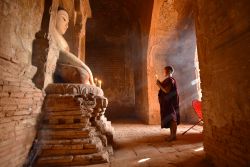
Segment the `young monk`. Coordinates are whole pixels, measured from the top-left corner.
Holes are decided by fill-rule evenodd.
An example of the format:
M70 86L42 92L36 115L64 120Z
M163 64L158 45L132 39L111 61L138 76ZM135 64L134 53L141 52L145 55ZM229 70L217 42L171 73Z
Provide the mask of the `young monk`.
M161 128L170 128L170 135L168 139L166 140L171 141L176 140L176 136L177 126L180 122L179 105L179 98L177 90L176 81L172 76L173 75L174 71L173 67L167 65L164 69L165 76L165 80L161 82L157 79L157 84L160 89L158 95L160 105L161 123Z

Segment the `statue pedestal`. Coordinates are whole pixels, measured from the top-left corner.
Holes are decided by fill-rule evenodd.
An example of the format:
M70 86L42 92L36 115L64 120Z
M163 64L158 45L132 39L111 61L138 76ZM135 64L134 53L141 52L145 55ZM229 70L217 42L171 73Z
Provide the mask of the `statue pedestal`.
M80 84L50 84L46 89L46 95L43 106L43 113L39 129L37 143L37 158L35 164L37 166L63 166L86 165L110 162L109 161L109 153L112 152L112 147L108 146L112 143L113 135L113 129L110 122L105 119L104 113L108 103L107 99L103 97L103 93L101 89L93 86Z

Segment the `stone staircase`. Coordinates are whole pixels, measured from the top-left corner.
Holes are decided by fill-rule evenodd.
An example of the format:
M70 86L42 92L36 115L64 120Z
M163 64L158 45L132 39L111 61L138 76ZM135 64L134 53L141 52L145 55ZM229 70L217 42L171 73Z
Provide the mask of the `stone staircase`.
M107 99L103 95L102 90L98 88L80 84L50 84L46 90L46 96L43 107L43 113L40 125L35 149L36 151L36 157L33 166L74 166L96 164L109 162L109 157L112 152L113 129L110 122L103 115L107 106Z

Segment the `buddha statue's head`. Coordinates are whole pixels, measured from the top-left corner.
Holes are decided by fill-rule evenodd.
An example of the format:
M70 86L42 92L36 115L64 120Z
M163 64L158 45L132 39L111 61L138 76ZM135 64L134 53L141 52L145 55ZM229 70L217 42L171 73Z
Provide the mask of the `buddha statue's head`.
M65 33L68 28L69 18L69 16L66 10L62 8L59 8L57 13L56 20L56 29L58 32L58 33L62 35L65 34Z

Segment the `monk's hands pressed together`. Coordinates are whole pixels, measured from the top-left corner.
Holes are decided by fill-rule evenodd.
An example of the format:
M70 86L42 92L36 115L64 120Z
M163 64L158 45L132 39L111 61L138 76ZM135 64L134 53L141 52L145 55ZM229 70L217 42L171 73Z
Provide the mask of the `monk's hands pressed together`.
M159 88L165 93L168 93L170 91L171 87L165 86L167 87L163 87L162 83L158 80L157 79L156 83Z
M157 78L156 84L159 86L161 85L161 83Z

